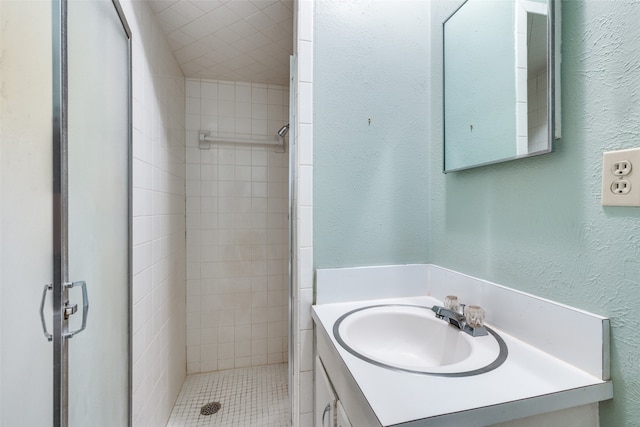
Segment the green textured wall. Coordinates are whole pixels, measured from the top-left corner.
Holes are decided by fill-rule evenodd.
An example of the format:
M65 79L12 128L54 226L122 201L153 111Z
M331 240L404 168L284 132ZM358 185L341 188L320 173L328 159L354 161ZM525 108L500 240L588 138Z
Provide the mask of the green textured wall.
M636 312L640 306L640 209L600 206L601 152L640 146L640 2L627 0L562 1L563 26L562 73L563 137L552 154L442 175L442 103L441 24L450 0L389 2L323 0L316 3L314 32L314 264L316 268L415 262L429 262L607 316L612 318L612 373L615 399L601 404L602 426L635 426L640 418L639 329ZM430 4L432 31L429 35L429 9Z
M315 268L426 262L428 247L428 187L429 161L428 136L429 107L428 90L429 35L427 30L430 20L428 2L402 1L357 1L323 0L316 2L314 20L314 262Z
M435 25L432 41L434 77L432 81L433 105L431 183L432 198L430 233L431 262L446 267L610 317L612 321L612 375L614 382L614 399L600 405L602 426L636 426L640 419L640 370L638 362L640 335L635 313L640 307L640 208L601 207L600 196L602 151L640 147L640 1L562 1L562 109L563 139L555 145L555 152L544 156L444 175L440 173L442 140L440 111L441 81L438 62L440 48L438 31ZM445 1L434 2L433 23L438 25Z

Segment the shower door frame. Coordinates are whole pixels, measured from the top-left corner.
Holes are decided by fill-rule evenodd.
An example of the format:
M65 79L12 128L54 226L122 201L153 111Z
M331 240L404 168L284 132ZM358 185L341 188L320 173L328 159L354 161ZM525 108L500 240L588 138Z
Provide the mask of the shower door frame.
M295 278L297 273L296 256L297 245L296 220L295 197L297 169L297 147L296 122L297 112L296 108L297 56L294 54L290 56L289 97L289 128L288 191L288 298L288 314L287 318L288 324L288 390L290 405L290 415L292 426L297 413L296 397L298 388L296 384L297 376L297 355L295 351L298 342L297 335L298 325L296 321L298 312L297 303L298 299Z
M67 24L68 0L52 0L51 7L52 17L52 118L53 170L53 273L52 290L53 312L52 338L53 348L53 427L67 427L69 422L69 375L68 342L68 320L65 320L63 307L68 298L69 271L68 232L68 113L68 63ZM127 38L128 86L127 107L128 169L128 219L128 245L127 287L128 313L127 329L128 337L128 394L127 403L128 423L132 426L132 406L131 401L132 379L132 285L132 193L131 188L132 164L132 34L121 6L118 0L111 0Z

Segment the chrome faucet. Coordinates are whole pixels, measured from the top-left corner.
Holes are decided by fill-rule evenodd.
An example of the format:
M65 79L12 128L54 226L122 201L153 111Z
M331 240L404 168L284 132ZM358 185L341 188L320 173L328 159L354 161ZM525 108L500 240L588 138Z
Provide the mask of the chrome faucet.
M433 306L431 309L435 314L437 318L445 320L450 324L467 333L474 337L487 335L488 333L484 326L472 326L468 324L464 314L446 308L441 306ZM464 312L465 305L461 304L461 311Z

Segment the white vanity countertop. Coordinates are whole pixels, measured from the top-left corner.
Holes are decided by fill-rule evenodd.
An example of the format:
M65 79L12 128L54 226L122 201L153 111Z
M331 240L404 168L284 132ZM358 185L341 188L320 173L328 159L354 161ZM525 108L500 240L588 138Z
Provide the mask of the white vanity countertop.
M313 306L312 315L318 329L318 334L326 334L372 410L382 426L392 426L404 423L411 425L482 425L609 399L613 396L611 381L602 380L505 333L489 324L503 339L508 347L508 356L505 362L495 370L479 375L455 378L410 373L379 367L355 357L338 344L333 334L333 325L340 316L357 308L380 304L406 304L426 306L441 305L441 301L424 296L322 304Z

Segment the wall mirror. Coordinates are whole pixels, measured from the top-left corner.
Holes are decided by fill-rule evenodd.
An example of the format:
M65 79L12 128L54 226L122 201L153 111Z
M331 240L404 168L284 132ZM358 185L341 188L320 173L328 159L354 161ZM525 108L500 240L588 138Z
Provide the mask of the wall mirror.
M559 52L559 2L552 0L467 0L443 23L444 103L444 173L551 152L553 140L560 138L560 96L559 61L556 57Z

